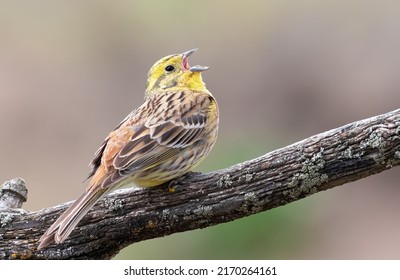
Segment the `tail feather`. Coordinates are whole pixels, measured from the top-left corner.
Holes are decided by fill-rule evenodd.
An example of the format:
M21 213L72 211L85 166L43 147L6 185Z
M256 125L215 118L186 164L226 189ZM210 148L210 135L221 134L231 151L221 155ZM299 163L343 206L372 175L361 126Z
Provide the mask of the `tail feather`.
M94 188L88 189L66 210L53 224L42 236L39 240L40 244L39 243L38 250L39 250L47 246L53 242L53 241L58 244L64 241L69 235L78 223L94 204L106 194L111 190L99 187Z

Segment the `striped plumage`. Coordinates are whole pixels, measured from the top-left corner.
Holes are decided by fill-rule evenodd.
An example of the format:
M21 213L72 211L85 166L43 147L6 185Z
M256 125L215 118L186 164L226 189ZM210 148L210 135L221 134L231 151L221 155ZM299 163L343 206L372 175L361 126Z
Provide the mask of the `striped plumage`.
M218 126L218 109L216 101L210 92L206 88L200 74L209 67L197 66L190 67L187 59L196 49L181 54L171 55L161 59L153 65L149 72L144 103L125 118L108 136L96 153L91 163L92 170L89 174L90 181L85 191L56 221L45 233L40 239L38 249L43 248L54 241L59 244L65 240L80 220L99 199L116 188L132 184L136 186L145 187L156 186L181 176L198 164L209 152L216 141Z

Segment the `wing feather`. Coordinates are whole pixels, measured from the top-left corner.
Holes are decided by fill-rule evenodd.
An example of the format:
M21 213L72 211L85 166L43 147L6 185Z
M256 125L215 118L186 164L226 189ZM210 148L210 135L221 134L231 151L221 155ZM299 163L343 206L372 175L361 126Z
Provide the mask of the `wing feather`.
M117 127L117 130L110 134L108 139L95 158L97 164L100 158L110 159L112 166L108 168L109 172L105 175L102 186L105 187L121 180L128 175L140 171L146 170L179 156L180 152L200 139L206 123L208 111L211 102L209 94L203 93L195 93L188 91L174 91L153 98L148 98L144 104L136 112L136 114L131 114L129 119L125 119L125 123ZM124 143L113 141L112 137L118 138L118 130L125 130L125 134L129 127L131 132L129 139Z

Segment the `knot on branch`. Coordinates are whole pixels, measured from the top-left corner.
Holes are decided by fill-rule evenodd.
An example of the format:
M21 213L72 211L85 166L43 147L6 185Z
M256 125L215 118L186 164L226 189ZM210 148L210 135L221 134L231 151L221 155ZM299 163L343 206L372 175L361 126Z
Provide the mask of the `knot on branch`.
M17 208L21 208L22 204L27 201L27 197L28 191L26 187L25 182L22 178L15 178L5 182L0 190L0 210Z

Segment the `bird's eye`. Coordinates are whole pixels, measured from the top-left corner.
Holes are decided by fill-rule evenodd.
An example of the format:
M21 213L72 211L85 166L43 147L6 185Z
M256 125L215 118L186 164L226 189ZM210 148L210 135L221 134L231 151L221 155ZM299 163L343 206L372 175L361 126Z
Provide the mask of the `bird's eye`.
M167 72L171 72L175 70L174 66L170 65L169 65L165 67L165 69Z

